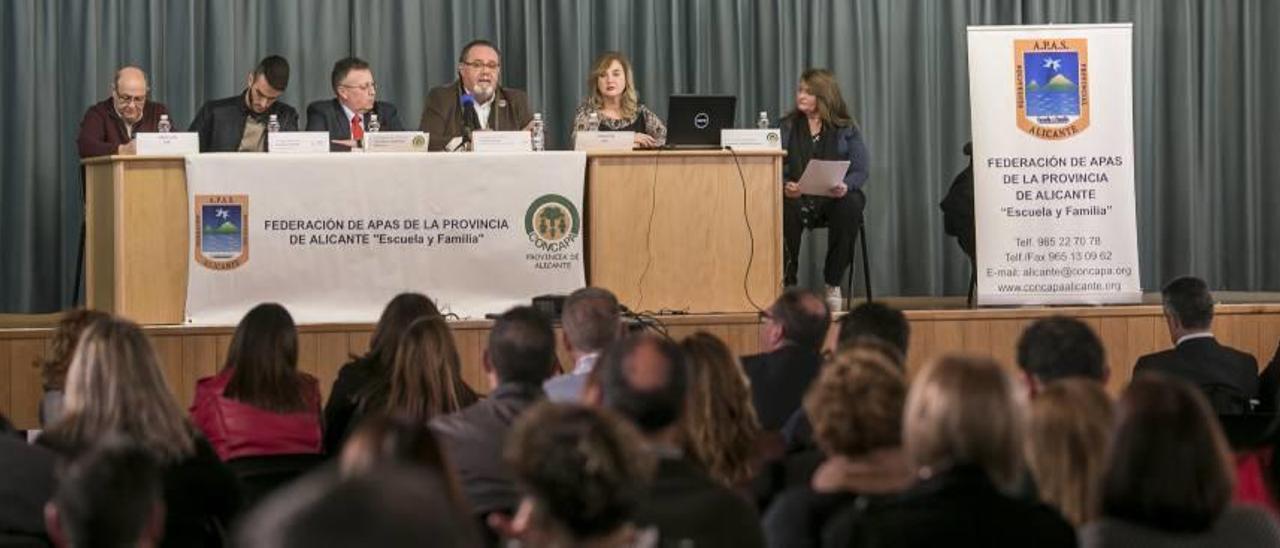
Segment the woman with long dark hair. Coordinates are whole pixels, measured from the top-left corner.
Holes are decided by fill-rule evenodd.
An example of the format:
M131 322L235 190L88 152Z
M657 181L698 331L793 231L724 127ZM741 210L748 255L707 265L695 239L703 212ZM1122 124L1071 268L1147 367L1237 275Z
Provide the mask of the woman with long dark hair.
M357 394L357 416L364 417L372 415L396 416L418 421L425 424L435 417L457 411L477 401L478 395L462 380L460 360L450 328L442 316L434 315L420 318L409 325L401 336L390 377L372 380Z

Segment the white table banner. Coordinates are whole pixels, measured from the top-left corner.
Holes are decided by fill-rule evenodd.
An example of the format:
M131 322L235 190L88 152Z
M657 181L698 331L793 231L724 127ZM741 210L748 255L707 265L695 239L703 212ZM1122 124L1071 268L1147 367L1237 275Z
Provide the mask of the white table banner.
M974 165L978 303L985 305L1085 304L1141 302L1135 207L1133 152L1132 24L1009 27L968 27L968 48Z
M586 156L581 151L474 155L347 155L313 154L283 155L209 154L187 157L186 169L193 236L186 309L189 324L234 324L251 308L261 302L279 302L288 308L297 323L375 322L387 301L400 292L417 291L434 298L441 309L469 319L500 312L540 294L569 292L585 284L583 253L583 189Z

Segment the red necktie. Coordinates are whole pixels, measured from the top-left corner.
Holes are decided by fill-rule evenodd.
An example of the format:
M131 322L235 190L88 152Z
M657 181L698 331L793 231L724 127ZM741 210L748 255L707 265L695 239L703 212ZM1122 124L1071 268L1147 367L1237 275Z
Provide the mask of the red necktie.
M363 131L360 114L355 114L351 120L351 135L354 140L359 141L363 139Z

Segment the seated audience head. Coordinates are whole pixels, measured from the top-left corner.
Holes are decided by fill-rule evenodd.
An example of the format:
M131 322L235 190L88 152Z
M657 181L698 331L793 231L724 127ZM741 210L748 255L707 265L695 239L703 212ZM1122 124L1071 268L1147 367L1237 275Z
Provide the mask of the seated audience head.
M1037 397L1031 401L1025 453L1028 467L1043 501L1056 508L1076 527L1097 518L1102 473L1113 420L1113 404L1100 383L1086 378L1069 378L1048 383Z
M749 382L739 360L725 343L713 335L700 331L684 339L680 346L689 369L691 385L684 419L690 453L707 468L708 473L715 479L730 486L739 484L749 479L753 471L752 460L755 455L755 445L762 432L754 407Z
M901 311L879 302L871 302L858 305L840 320L837 347L843 347L862 337L875 337L893 346L902 356L906 356L909 344L910 326L905 316Z
M821 352L830 326L831 314L823 298L806 289L792 288L783 293L764 313L765 318L764 331L764 346L769 352L787 345L795 345L814 352Z
M556 362L556 347L554 333L550 322L539 310L526 306L520 306L508 310L496 319L491 330L484 359L493 386L510 383L541 386L544 381L552 375Z
M436 472L444 483L448 495L460 508L466 504L456 480L456 472L448 458L447 454L426 422L399 416L386 417L376 417L363 421L343 447L339 464L340 473L345 476L356 476L368 474L387 466L420 467Z
M633 117L639 104L632 67L625 55L617 51L605 51L597 57L589 74L587 84L590 93L588 101L593 108L600 109L607 103L618 101L623 119Z
M401 293L388 302L380 316L371 336L369 352L365 356L375 368L389 372L394 364L394 357L402 336L409 324L422 317L441 315L435 303L426 296L416 293Z
M615 295L606 289L595 287L586 287L575 291L565 300L561 317L564 340L570 351L579 354L588 354L601 352L620 337L622 331L619 304Z
M482 546L472 518L447 495L446 482L437 474L424 468L388 465L358 476L344 477L333 474L314 474L307 476L268 498L241 522L234 545L249 548L365 547L412 548L427 546L447 548L470 548Z
M655 440L679 445L679 426L685 409L689 383L687 368L679 347L671 340L646 334L638 334L629 336L608 349L602 357L599 366L599 385L603 405L632 421L647 437L662 439Z
M79 308L65 312L59 321L51 342L51 358L40 362L43 389L47 391L65 391L66 378L71 361L81 337L88 326L97 321L111 317L107 313L83 308ZM59 412L50 409L55 419Z
M498 85L501 68L500 52L495 44L487 40L477 39L464 45L459 55L458 68L459 79L465 91L471 93L480 104L486 102L493 97Z
M1024 330L1017 343L1017 362L1029 382L1033 393L1037 392L1039 386L1064 378L1081 377L1104 383L1109 377L1104 348L1100 339L1090 327L1082 321L1064 316L1053 316L1038 320Z
M116 71L111 88L112 100L116 111L122 120L129 124L134 124L142 118L149 92L149 88L146 74L141 68L131 65L121 67Z
M74 548L104 546L117 547L133 546L142 547L158 545L163 534L165 507L160 465L149 451L117 436L112 435L62 468L58 487L52 499L45 506L46 527L55 545L61 548Z
M309 404L305 401L300 384L302 380L297 370L298 352L297 329L289 312L281 304L265 303L255 307L246 314L235 330L224 367L233 370L224 392L225 396L260 408L280 413L306 411Z
M1162 291L1162 300L1165 317L1172 341L1176 344L1178 339L1188 334L1210 331L1214 312L1214 300L1206 282L1198 278L1185 276L1177 278L1165 285Z
M194 453L194 430L166 384L154 348L138 326L130 321L114 317L95 322L86 331L77 349L67 376L66 407L64 417L46 432L62 450L72 453L87 450L109 433L120 433L134 440L165 462L176 461Z
M904 446L909 460L920 475L935 474L952 465L973 465L983 469L991 482L1008 493L1015 488L1023 469L1022 451L1025 428L1025 396L1009 373L992 359L963 356L946 356L926 366L910 386L904 420Z
M286 90L290 75L290 66L286 59L278 55L271 55L262 59L248 75L247 84L248 89L246 100L251 110L256 113L261 114L268 112L273 104L279 100Z
M388 390L380 395L385 399L380 412L384 414L407 417L425 423L435 416L451 413L475 402L476 396L462 379L460 358L450 328L442 316L432 315L419 318L410 324L402 335L396 352Z
M830 456L838 455L856 460L878 450L899 448L902 443L902 423L907 394L907 383L901 367L882 352L864 347L854 346L840 350L827 361L816 380L809 388L804 400L804 409L812 425L814 438L824 453Z
M376 86L370 65L365 61L356 57L347 57L336 62L331 73L331 84L339 102L356 113L363 114L373 110L377 95Z
M1103 475L1101 511L1104 516L1166 531L1195 532L1207 530L1228 507L1235 489L1233 464L1225 437L1207 401L1196 387L1184 381L1157 374L1136 377L1123 393L1116 407L1115 425Z
M632 426L609 411L572 404L560 404L546 402L536 406L521 417L507 440L505 458L525 494L516 521L525 521L529 538L534 546L629 545L628 538L634 532L630 522L646 495L648 482L653 472L653 460L643 448L643 440Z

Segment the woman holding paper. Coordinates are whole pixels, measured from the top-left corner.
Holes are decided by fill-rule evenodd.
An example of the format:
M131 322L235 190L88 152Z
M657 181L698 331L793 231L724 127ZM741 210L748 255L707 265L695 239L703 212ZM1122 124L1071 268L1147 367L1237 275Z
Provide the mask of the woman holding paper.
M849 114L833 73L825 69L808 69L803 73L796 89L795 109L781 120L780 131L783 147L787 152L783 172L784 283L789 286L797 283L799 249L804 229L826 226L829 230L824 276L828 305L835 311L843 304L840 286L844 271L852 263L852 247L862 220L865 197L861 190L868 176L868 154L859 130ZM808 187L812 193L815 186L826 190L823 194L803 193L800 182L811 160L848 161L849 165L842 178L835 181L811 180L818 185Z
M590 93L582 102L576 111L573 125L574 136L579 131L631 131L635 133L634 144L640 148L655 148L665 144L667 131L665 124L658 116L638 101L631 64L621 52L608 51L601 54L596 60L587 82Z

